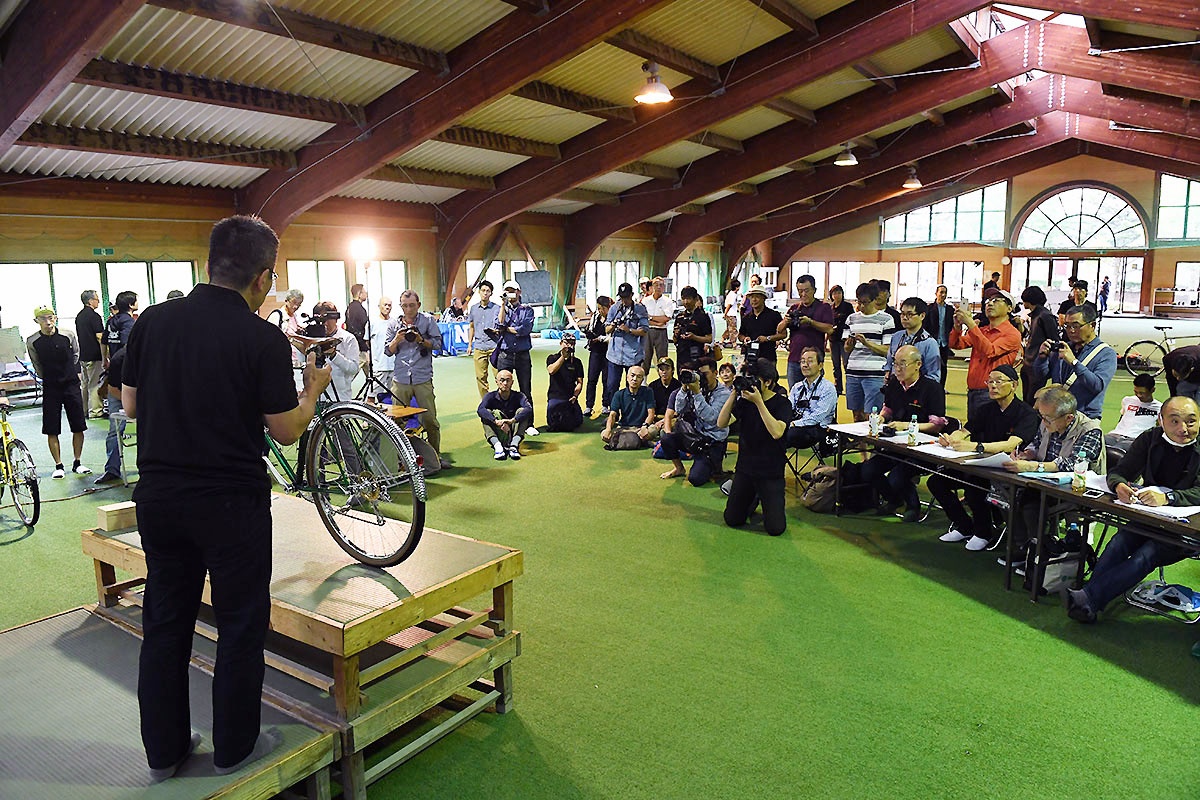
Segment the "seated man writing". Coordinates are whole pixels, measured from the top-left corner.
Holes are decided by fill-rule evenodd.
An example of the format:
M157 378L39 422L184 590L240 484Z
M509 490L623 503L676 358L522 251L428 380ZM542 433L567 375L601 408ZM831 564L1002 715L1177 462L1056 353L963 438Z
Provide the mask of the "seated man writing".
M788 447L812 447L824 437L826 427L836 421L838 395L834 385L823 376L824 350L814 347L806 347L801 352L799 362L801 378L790 386L789 398L793 411L793 418L784 436Z
M922 375L922 355L916 346L908 345L899 348L895 353L893 375L884 388L883 418L889 422L883 433L890 435L907 431L911 420L915 418L921 433L936 434L945 427L945 393L939 382ZM902 503L905 507L903 522L915 522L919 516L920 503L915 480L922 473L918 467L888 455L878 453L862 464L862 481L877 489L881 500L880 515L894 514Z
M651 425L654 415L654 394L650 389L644 386L645 372L640 364L629 367L627 371L627 386L618 391L613 397L609 414L600 438L614 449L620 433L634 431L640 440L639 447L646 447L655 432Z
M693 463L686 476L693 486L700 486L708 482L715 473L720 472L726 448L728 428L717 425L721 409L732 390L718 382L715 361L709 357L701 357L697 371L685 370L681 374L689 380L674 394L672 429L662 434L661 445L662 457L673 461L673 469L662 474L661 479L682 477L685 473L680 453L687 452L693 454ZM687 422L691 429L685 431L680 421Z
M1040 421L1036 412L1017 397L1017 372L1010 364L993 369L986 383L990 401L981 405L976 418L967 422L966 426L939 438L939 445L961 452L974 452L980 457L992 454L1011 453L1025 446L1036 434ZM984 550L996 534L993 508L987 501L987 489L979 486L960 472L950 470L944 474L930 475L926 487L941 506L951 523L947 532L939 537L941 541L955 543L966 540L966 548L973 551ZM958 497L960 488L963 492L963 501Z
M476 410L483 425L485 438L494 448L494 459L498 461L508 458L518 461L521 457L519 450L523 432L528 428L533 415L531 404L523 393L512 391L514 373L508 370L501 370L496 375L498 390L487 392Z
M1118 501L1153 506L1200 506L1200 444L1196 441L1200 430L1200 408L1192 398L1172 397L1163 405L1160 416L1162 430L1148 430L1139 435L1128 452L1107 475L1108 487L1116 492ZM1133 587L1156 568L1178 562L1194 552L1141 535L1132 525L1122 527L1100 555L1089 581L1079 590L1064 589L1062 596L1068 615L1076 621L1090 623L1114 599Z

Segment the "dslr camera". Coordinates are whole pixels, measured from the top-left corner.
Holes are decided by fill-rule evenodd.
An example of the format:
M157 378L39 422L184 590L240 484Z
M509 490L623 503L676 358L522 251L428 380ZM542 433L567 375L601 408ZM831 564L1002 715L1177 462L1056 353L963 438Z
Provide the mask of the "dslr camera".
M732 385L734 391L738 393L758 389L758 382L756 378L743 374L735 375Z
M309 338L325 338L327 335L325 325L325 320L338 320L341 316L339 312L333 311L318 315L312 316L301 314L301 318L305 320L302 335Z
M675 310L673 317L673 339L678 344L684 335L692 332L693 318L692 312L682 308Z
M796 308L791 308L787 313L788 327L789 331L795 332L807 326L800 321L808 317L803 314Z
M1049 352L1056 352L1061 350L1067 346L1065 341L1057 340L1049 340L1047 343Z
M418 329L414 326L409 325L401 329L402 334L407 342L415 342L419 335Z
M687 386L697 382L698 376L696 372L688 369L682 369L678 374L678 378L683 386Z

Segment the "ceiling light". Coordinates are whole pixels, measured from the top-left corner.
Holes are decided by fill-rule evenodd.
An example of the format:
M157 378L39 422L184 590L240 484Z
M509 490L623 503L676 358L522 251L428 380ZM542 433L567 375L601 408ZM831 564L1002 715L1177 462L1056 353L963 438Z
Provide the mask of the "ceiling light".
M915 166L910 166L908 169L908 175L902 185L903 188L913 190L922 188L923 185L917 174L917 170Z
M859 162L853 153L851 145L847 144L842 152L835 159L834 164L841 167L848 167L857 166Z
M659 104L669 102L674 99L668 87L661 80L659 76L659 68L656 63L648 61L643 63L641 70L647 74L646 84L634 99L640 104Z

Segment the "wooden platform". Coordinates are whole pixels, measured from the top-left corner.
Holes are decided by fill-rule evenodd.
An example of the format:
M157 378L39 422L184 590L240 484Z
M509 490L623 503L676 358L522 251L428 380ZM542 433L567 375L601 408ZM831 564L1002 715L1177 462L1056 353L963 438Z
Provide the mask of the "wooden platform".
M517 550L427 529L413 555L405 563L386 569L370 568L351 559L331 540L312 505L295 497L272 495L274 550L269 666L295 679L284 701L295 713L318 720L330 719L342 730L342 782L348 797L365 798L365 786L486 707L505 713L512 703L511 662L520 652L520 635L512 627L512 581L523 572L523 556ZM136 529L83 531L83 551L95 560L100 606L138 604L146 566ZM364 770L364 751L429 709L456 695L466 698L466 705L425 736L400 748L368 770ZM491 590L493 607L472 612L459 606ZM203 619L197 631L211 638L216 632ZM117 581L117 568L134 577Z
M169 798L173 800L268 798L297 783L308 781L309 798L329 798L329 768L335 759L340 736L332 726L313 725L264 702L262 724L279 728L285 743L266 758L231 776L216 776L212 763L211 676L195 663L191 670L191 705L193 729L202 735L202 744L173 779L151 785L140 737L136 691L140 640L131 629L92 610L80 608L0 633L0 782L0 797L15 800L118 800Z

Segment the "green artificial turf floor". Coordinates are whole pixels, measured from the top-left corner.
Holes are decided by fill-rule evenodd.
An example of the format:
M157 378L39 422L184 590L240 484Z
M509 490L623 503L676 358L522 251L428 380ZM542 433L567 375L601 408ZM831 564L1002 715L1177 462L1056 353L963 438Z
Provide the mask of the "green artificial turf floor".
M723 527L718 489L658 480L666 465L642 452L610 453L600 448L598 421L573 434L547 434L528 440L522 461L495 463L480 436L470 360L443 358L435 363L445 449L456 466L430 480L429 526L522 549L526 574L515 582L517 628L523 631L523 654L514 662L515 708L509 715L482 714L370 788L371 798L968 798L1197 796L1200 772L1192 747L1200 697L1200 662L1188 654L1200 630L1120 606L1093 627L1070 622L1056 602L1031 603L1023 592L1005 592L995 556L936 541L945 524L937 515L927 526L864 517L837 520L788 504L789 530L780 538ZM11 418L40 465L47 502L37 531L27 532L7 504L0 511L0 629L95 600L91 562L80 553L78 530L95 524L95 505L128 498L130 490L118 487L79 498L94 476L52 481L37 409L16 411ZM106 423L92 422L84 459L99 473ZM1105 429L1111 429L1130 380L1119 376L1107 395ZM547 342L534 352L536 399L544 404ZM951 413L962 412L964 369L951 373ZM1168 569L1168 578L1200 584L1193 561Z

